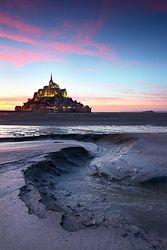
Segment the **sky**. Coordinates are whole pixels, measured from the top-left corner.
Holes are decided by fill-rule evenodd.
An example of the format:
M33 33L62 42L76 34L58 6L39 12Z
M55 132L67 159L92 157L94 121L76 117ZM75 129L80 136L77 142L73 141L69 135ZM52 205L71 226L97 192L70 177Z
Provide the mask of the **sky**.
M20 105L28 99L32 97L34 92L48 83L52 71L54 81L59 84L61 88L66 88L69 96L92 107L92 111L115 111L140 111L144 110L167 111L167 0L54 0L0 0L0 110L13 110L16 105Z

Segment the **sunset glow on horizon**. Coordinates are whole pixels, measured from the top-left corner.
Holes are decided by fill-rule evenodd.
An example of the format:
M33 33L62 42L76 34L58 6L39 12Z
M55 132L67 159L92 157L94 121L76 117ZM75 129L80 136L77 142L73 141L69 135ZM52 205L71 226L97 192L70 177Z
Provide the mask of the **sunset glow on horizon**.
M1 89L0 94L0 110L14 110L15 105L21 105L34 95L32 94L49 82L51 70L54 81L67 90L68 96L92 107L92 111L98 112L137 111L148 110L167 111L167 76L166 72L167 64L167 52L166 48L167 40L166 26L167 22L167 2L163 0L157 0L139 1L129 0L125 3L121 0L99 0L85 1L77 0L68 1L36 0L32 1L24 0L2 0L0 4L0 82Z

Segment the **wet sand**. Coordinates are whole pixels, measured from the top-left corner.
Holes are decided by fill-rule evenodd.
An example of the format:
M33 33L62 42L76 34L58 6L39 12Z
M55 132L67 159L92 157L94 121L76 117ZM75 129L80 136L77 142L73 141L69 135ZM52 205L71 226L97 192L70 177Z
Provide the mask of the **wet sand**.
M86 136L69 138L44 140L0 143L0 182L1 188L0 201L0 229L1 249L43 249L77 249L119 249L143 249L167 249L167 236L166 232L167 224L166 200L167 188L167 157L166 153L167 143L167 134L122 134Z
M75 126L84 125L82 126L91 125L96 125L94 126L103 125L144 125L167 126L167 113L132 113L134 112L128 113L111 113L71 113L30 113L20 112L22 113L12 112L0 112L0 125L33 125L38 126L36 125L59 126Z

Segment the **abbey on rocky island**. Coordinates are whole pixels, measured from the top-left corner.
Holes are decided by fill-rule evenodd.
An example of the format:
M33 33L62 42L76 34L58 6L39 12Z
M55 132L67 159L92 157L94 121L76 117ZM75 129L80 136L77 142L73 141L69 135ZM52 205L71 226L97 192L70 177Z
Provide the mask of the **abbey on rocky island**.
M34 95L32 99L28 99L28 101L21 106L17 106L15 107L15 111L20 112L78 112L76 113L83 112L88 113L92 112L90 107L86 105L86 106L81 103L76 101L71 98L67 97L67 93L66 89L60 89L59 85L53 82L52 75L51 73L51 78L48 85L34 93Z

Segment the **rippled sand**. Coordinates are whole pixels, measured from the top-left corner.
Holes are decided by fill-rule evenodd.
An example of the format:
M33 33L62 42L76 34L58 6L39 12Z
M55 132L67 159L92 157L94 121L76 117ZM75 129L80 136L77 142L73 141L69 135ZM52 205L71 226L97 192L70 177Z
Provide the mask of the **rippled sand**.
M167 137L165 133L159 134L114 134L106 135L100 134L92 135L88 134L80 135L65 135L61 138L53 138L35 141L7 142L0 144L0 183L1 187L0 198L0 227L1 249L101 249L167 249L167 236L166 232L167 224L166 200L167 188L167 157L166 153Z

